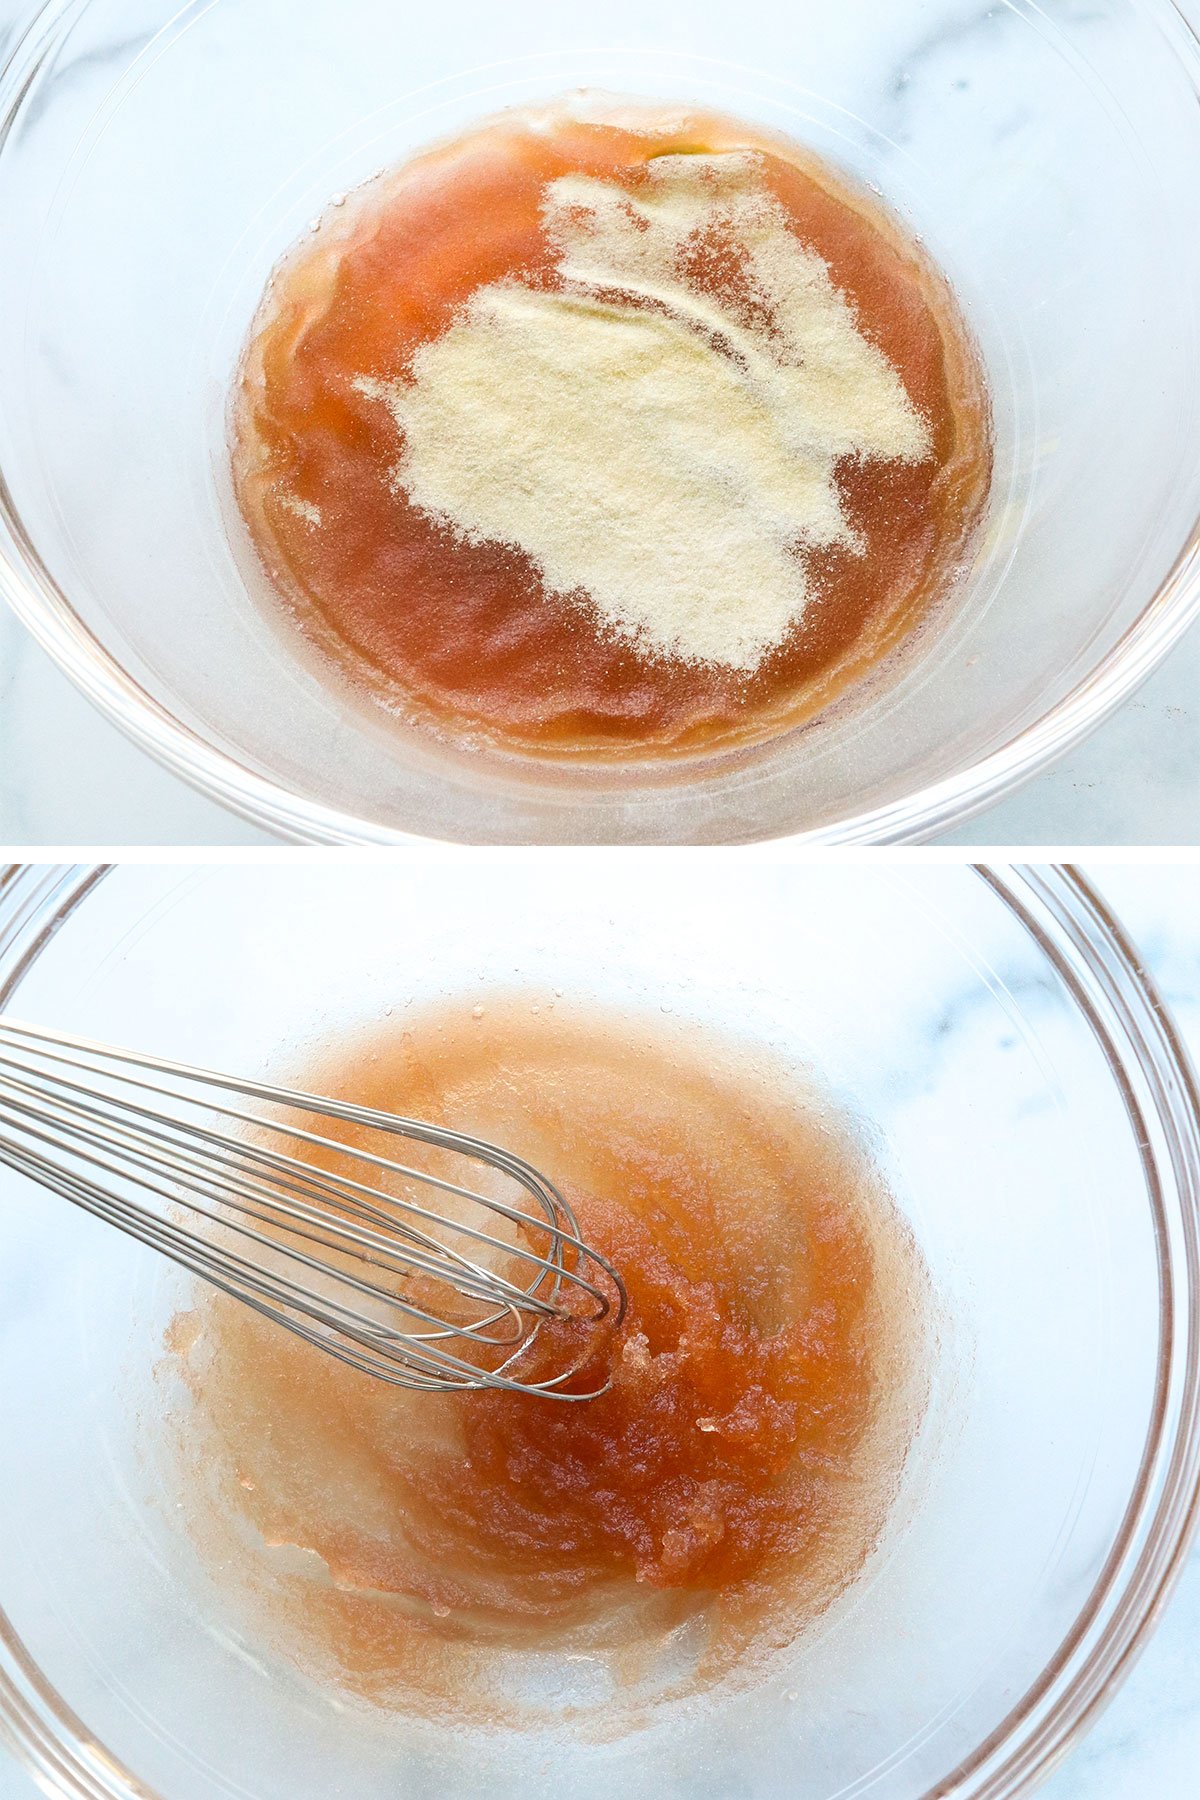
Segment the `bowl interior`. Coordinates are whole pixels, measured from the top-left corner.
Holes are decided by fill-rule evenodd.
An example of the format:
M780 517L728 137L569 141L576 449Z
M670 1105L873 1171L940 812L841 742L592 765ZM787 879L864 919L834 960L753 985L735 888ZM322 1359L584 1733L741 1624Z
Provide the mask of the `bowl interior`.
M914 1798L934 1792L996 1732L1007 1749L1084 1629L1085 1614L1129 1519L1154 1418L1161 1329L1156 1231L1142 1163L1109 1060L1046 957L997 897L967 870L874 875L764 867L753 893L717 870L701 888L681 870L613 871L602 895L587 868L529 872L505 860L482 889L453 866L403 870L121 868L104 879L43 948L6 1004L17 1016L252 1074L336 1029L428 998L484 991L498 981L712 1021L815 1068L867 1125L931 1270L939 1307L932 1398L883 1537L860 1580L752 1686L653 1708L633 1734L608 1741L587 1713L548 1729L488 1733L381 1713L311 1679L254 1626L185 1532L163 1410L186 1417L186 1401L156 1378L164 1328L186 1289L185 1279L148 1252L6 1171L0 1181L0 1429L20 1473L0 1492L0 1599L8 1630L97 1779L96 1793L129 1792L124 1771L170 1800L221 1792L274 1797L501 1792L656 1795Z
M731 841L800 831L851 832L850 821L962 776L1080 688L1151 605L1200 516L1200 474L1194 456L1198 378L1200 142L1195 46L1169 0L1102 0L1084 9L964 0L750 0L733 10L719 0L614 0L601 18L579 0L420 8L357 0L295 8L283 0L92 0L52 6L10 76L10 126L0 157L6 253L0 276L0 443L12 592L113 710L203 780L299 830L368 837L408 832L476 841ZM995 410L996 468L991 520L961 595L886 674L809 727L749 754L679 770L543 768L412 740L316 670L260 595L226 488L226 404L232 374L270 267L339 191L494 110L583 87L706 104L796 136L880 190L954 282L988 368ZM139 693L96 671L100 652L141 687Z

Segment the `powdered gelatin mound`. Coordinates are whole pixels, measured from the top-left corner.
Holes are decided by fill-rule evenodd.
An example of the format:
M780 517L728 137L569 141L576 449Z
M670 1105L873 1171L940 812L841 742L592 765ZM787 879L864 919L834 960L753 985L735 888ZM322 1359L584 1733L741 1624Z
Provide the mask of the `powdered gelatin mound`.
M252 1614L251 1641L268 1640L315 1675L392 1707L516 1723L563 1707L602 1707L606 1730L641 1708L722 1680L750 1680L768 1652L793 1640L860 1574L882 1530L922 1402L925 1282L916 1249L851 1127L804 1077L760 1054L694 1027L569 1008L563 1000L471 996L398 1028L375 1031L302 1072L304 1084L499 1140L551 1174L577 1208L585 1236L615 1260L629 1288L629 1313L616 1333L596 1332L581 1379L608 1372L610 1391L579 1405L504 1393L414 1396L349 1370L232 1302L206 1292L171 1343L194 1400L179 1430L185 1492L197 1541ZM525 1365L532 1375L573 1362L579 1327L566 1322L545 1329Z
M722 117L578 99L539 113L506 115L364 187L279 269L255 325L236 396L234 465L238 499L263 566L299 625L338 667L400 717L454 739L540 754L665 755L743 745L798 723L879 662L953 585L984 506L991 471L986 398L979 366L949 288L887 212L797 145Z

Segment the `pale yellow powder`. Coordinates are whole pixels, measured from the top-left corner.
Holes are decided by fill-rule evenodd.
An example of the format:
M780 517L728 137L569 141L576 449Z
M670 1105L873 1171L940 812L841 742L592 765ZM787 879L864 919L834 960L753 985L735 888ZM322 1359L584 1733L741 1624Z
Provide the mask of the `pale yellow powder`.
M312 503L290 492L286 491L279 494L279 502L284 508L314 527L321 526L321 514L319 509Z
M547 187L543 214L562 280L562 292L503 282L481 287L446 333L417 352L409 381L358 384L387 403L403 438L395 479L416 505L469 539L516 545L534 561L549 592L587 599L607 628L647 653L751 672L800 620L809 596L804 553L834 543L862 550L843 513L835 479L838 460L848 456L917 462L929 453L929 431L887 358L863 336L823 262L793 235L783 210L764 187L754 154L659 157L638 196L594 178L566 177ZM701 293L680 268L688 245L716 230L739 246L756 304L744 314Z

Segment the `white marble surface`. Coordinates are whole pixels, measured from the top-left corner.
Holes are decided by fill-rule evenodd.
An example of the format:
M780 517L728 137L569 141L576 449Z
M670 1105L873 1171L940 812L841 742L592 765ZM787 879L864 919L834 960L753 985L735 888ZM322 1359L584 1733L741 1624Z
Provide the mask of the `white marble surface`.
M85 701L0 604L0 845L267 845L278 840L198 794L133 745ZM1193 629L1146 685L1094 734L1062 761L938 842L949 845L1200 844L1200 629Z
M81 700L0 605L0 843L34 846L58 844L121 845L270 843L269 835L229 815L156 766ZM1138 843L1200 844L1200 631L1194 631L1150 682L1118 714L1061 763L941 841L949 844L1072 845ZM899 97L920 58L933 55L948 34L936 0L928 0L929 34L906 55L904 74L894 77ZM35 0L0 0L0 53L15 19L28 14ZM995 16L996 9L982 0L953 31L975 30ZM1048 7L1079 15L1081 0L1048 0ZM1200 21L1200 0L1182 0L1182 10ZM890 55L883 30L879 49L885 63Z
M1196 1794L1200 1755L1200 1683L1197 1679L1197 1653L1200 1646L1200 1544L1193 1551L1180 1584L1141 1660L1091 1732L1039 1791L1048 1800L1189 1800ZM1091 867L1091 871L1139 942L1187 1036L1193 1055L1200 1059L1200 863L1190 867ZM33 1782L0 1750L0 1800L36 1800Z
M0 601L0 844L30 847L49 844L86 846L270 844L278 840L205 798L136 746L91 706Z

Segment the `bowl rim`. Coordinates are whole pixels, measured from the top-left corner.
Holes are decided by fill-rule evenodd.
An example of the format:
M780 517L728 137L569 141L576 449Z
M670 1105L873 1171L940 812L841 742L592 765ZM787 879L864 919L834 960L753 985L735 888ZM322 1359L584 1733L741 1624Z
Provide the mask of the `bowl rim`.
M131 741L171 772L236 815L288 841L317 845L412 845L459 840L406 831L325 803L258 773L238 756L221 750L175 716L124 669L76 615L66 594L41 562L0 469L0 596L78 690ZM1200 615L1200 520L1198 516L1165 578L1136 620L1065 696L1001 747L965 768L893 801L817 827L749 840L818 845L918 844L970 820L1076 747L1149 677ZM42 0L0 67L0 154L30 82L53 47L58 26L90 5L91 0ZM1179 0L1128 0L1162 28L1200 100L1200 37Z
M1090 1595L1051 1661L984 1742L926 1793L923 1800L1016 1800L1037 1785L1087 1730L1121 1683L1147 1642L1178 1579L1200 1516L1200 1086L1181 1035L1136 946L1088 876L1071 866L969 866L1032 940L1073 1001L1102 1050L1139 1153L1156 1236L1160 1301L1158 1373L1144 1452L1121 1525ZM0 1740L47 1794L59 1800L160 1800L94 1738L41 1673L0 1609ZM0 869L0 1010L58 929L111 870L108 865L12 865Z

